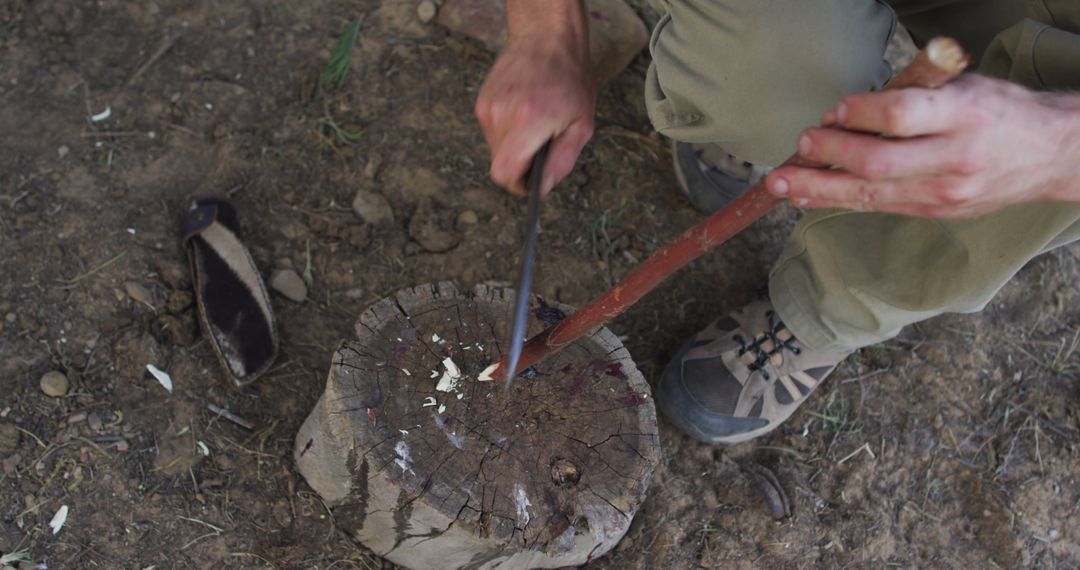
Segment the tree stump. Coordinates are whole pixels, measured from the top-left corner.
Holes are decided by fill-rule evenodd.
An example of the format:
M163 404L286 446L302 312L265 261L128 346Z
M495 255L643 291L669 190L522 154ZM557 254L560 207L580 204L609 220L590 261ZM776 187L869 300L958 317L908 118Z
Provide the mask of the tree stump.
M328 504L339 524L375 553L408 568L550 568L583 564L607 552L622 538L642 501L659 457L656 414L648 386L617 337L604 327L520 375L509 391L502 381L478 381L481 372L500 358L512 295L509 289L479 286L471 293L462 293L446 282L402 291L365 310L356 326L357 339L344 342L334 356L325 391L298 433L294 455L301 473ZM532 298L529 336L562 317L567 307Z

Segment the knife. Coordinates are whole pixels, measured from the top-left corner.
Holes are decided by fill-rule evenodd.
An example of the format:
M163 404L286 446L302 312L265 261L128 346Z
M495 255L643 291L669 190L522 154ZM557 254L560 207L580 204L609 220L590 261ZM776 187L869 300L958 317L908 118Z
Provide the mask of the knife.
M543 167L547 157L550 142L546 142L534 156L527 177L526 187L528 195L526 226L527 230L519 278L512 307L511 324L509 335L507 363L505 375L506 386L509 389L516 374L516 369L520 358L528 321L527 314L533 277L539 221Z

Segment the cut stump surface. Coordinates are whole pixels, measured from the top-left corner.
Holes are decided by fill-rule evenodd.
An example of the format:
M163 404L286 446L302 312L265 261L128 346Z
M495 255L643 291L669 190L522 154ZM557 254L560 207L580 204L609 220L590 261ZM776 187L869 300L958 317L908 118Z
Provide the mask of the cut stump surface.
M660 455L655 410L647 384L616 337L604 327L522 374L508 391L500 381L478 381L481 372L500 357L512 291L484 286L463 294L447 283L407 289L370 307L359 319L356 339L345 342L335 354L324 393L299 432L294 455L303 476L333 509L338 523L378 554L409 568L547 568L582 564L607 552L622 538L643 498ZM530 318L530 336L561 317L568 307L546 304L534 296Z

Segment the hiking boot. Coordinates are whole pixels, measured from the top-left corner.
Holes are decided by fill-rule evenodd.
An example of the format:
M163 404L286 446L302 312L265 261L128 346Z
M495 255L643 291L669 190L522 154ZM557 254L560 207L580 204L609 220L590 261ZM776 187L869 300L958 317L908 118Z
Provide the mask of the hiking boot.
M702 144L673 141L672 150L674 161L674 168L680 191L688 198L695 208L704 213L711 213L724 206L744 192L753 184L759 181L770 169L744 161L732 155L716 144Z
M774 429L792 415L822 381L849 353L811 350L800 343L780 320L768 301L757 301L728 317L718 319L687 342L664 370L656 395L659 407L668 420L687 434L706 443L734 444L758 437Z

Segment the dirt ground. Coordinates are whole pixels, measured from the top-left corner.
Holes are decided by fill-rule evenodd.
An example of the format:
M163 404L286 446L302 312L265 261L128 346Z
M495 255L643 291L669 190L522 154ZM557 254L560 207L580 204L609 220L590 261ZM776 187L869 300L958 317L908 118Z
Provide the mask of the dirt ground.
M448 279L463 287L514 276L524 205L486 181L486 148L471 115L473 99L492 58L478 44L416 19L413 1L273 0L242 2L6 1L0 5L0 452L0 552L14 567L85 568L391 568L350 539L296 471L291 456L294 434L320 393L332 352L363 308L400 288ZM1077 483L1080 314L1076 285L1080 250L1073 246L1033 260L980 315L938 317L850 358L787 425L760 441L726 449L701 445L662 423L663 458L646 502L625 539L596 568L1080 567L1080 487ZM676 192L665 143L647 124L641 92L647 60L643 56L601 94L598 131L575 173L544 205L537 292L570 305L582 305L699 217ZM191 285L178 235L179 216L192 194L230 196L241 212L245 240L264 273L283 257L312 277L308 299L299 304L274 295L283 348L274 370L248 389L228 385L192 317ZM786 207L687 269L612 324L651 383L684 337L750 299L800 213ZM342 88L316 90L326 59L348 22L367 14ZM772 469L790 497L794 516L775 522L749 472L755 464ZM377 227L362 223L349 207L357 190L377 191L392 204L394 222ZM52 369L66 373L71 388L62 398L43 395L38 379ZM176 391L168 394L145 369L149 362L171 373ZM207 405L221 406L252 423L250 430L215 415ZM48 524L62 504L70 507L66 525L55 535Z

